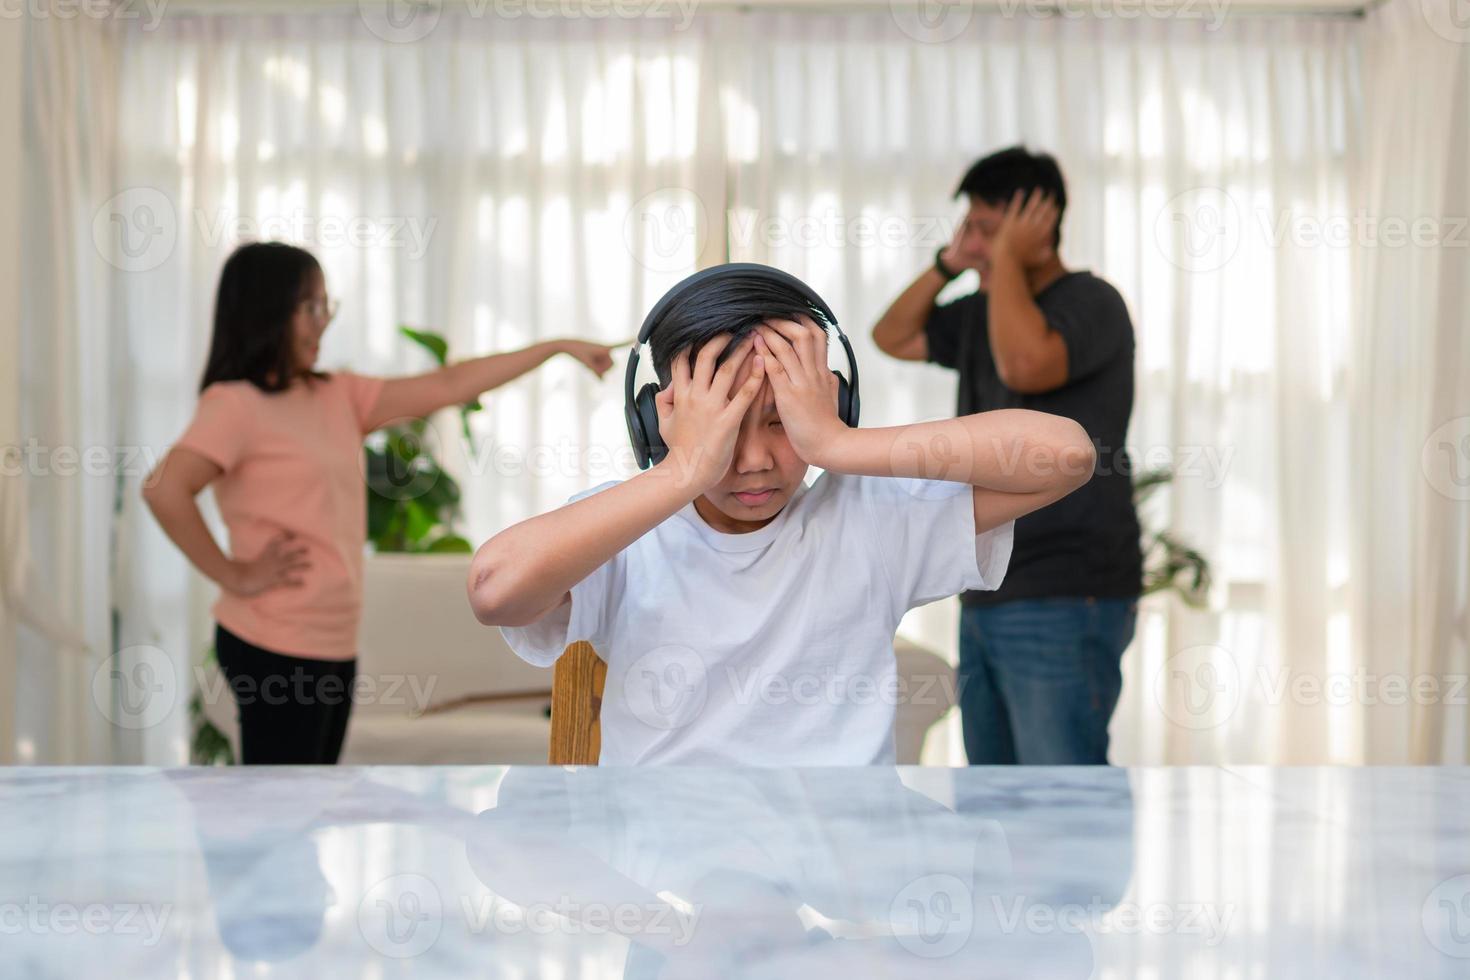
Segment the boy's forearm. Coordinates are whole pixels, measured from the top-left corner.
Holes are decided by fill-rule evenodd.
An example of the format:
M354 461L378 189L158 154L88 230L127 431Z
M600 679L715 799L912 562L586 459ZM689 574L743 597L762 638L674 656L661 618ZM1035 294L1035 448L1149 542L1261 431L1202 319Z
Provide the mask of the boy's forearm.
M556 606L571 588L643 535L690 502L699 494L668 460L616 486L504 530L481 546L472 563L469 594L478 619L489 625L522 626L534 621Z
M818 465L827 470L857 475L945 480L1007 493L1030 493L1079 486L1091 477L1095 462L1095 447L1081 426L1069 418L1021 409L1007 409L912 425L866 429L844 429L835 433Z

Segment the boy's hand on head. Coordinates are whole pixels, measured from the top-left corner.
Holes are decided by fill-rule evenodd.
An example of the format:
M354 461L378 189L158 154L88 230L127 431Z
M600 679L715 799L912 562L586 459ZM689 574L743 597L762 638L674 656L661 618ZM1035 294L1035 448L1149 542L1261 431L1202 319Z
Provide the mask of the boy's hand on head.
M1022 191L1017 191L1007 206L994 240L993 248L997 254L1008 254L1026 265L1038 264L1047 260L1053 247L1054 236L1059 214L1056 204L1052 197L1037 187L1027 198Z
M742 419L764 382L765 374L759 358L744 384L732 392L733 381L745 359L751 355L754 346L747 339L716 370L715 363L731 339L728 333L705 343L692 367L687 349L677 354L671 365L671 382L656 397L660 433L670 453L660 465L671 465L681 487L689 491L692 500L719 482L730 467Z
M822 466L821 455L846 428L837 415L838 379L828 366L825 330L806 317L800 322L772 319L756 329L756 352L763 358L775 395L778 412L787 437L800 458L811 465Z

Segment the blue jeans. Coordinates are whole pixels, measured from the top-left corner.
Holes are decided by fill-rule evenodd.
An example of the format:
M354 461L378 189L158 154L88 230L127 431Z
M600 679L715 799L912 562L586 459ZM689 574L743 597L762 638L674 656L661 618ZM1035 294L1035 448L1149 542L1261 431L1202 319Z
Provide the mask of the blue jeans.
M1108 726L1121 690L1120 658L1135 633L1137 602L1130 598L1046 598L1011 601L991 606L965 607L962 612L958 679L962 729L969 764L1107 764Z

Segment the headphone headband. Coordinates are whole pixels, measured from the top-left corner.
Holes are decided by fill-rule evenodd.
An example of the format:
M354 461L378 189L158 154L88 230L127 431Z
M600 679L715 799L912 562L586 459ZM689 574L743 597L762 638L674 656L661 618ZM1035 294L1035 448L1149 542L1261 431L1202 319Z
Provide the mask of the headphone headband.
M693 273L674 285L652 307L643 321L630 355L625 374L625 410L630 435L641 469L662 458L663 444L658 437L656 411L652 402L658 386L653 384L647 385L644 392L635 392L635 377L640 360L639 348L648 342L654 329L674 302L690 289L713 280L735 275L753 276L786 286L799 294L813 310L820 314L835 333L845 353L848 366L848 377L842 381L839 393L839 415L847 425L856 427L858 420L858 368L853 350L830 307L813 289L800 279L782 270L759 263L726 263Z
M672 286L649 311L638 333L637 342L640 345L648 342L654 327L664 315L670 305L688 290L697 285L734 275L746 275L765 279L790 288L797 292L834 327L837 327L837 318L825 301L813 289L800 279L782 270L759 263L726 263L695 272Z

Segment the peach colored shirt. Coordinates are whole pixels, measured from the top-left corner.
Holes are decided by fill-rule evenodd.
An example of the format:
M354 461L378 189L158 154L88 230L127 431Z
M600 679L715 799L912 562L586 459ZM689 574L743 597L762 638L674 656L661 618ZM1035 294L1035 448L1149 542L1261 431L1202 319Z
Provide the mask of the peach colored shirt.
M229 533L229 552L234 559L254 559L281 530L293 531L311 566L301 574L302 586L275 588L249 598L222 592L212 611L218 623L242 639L273 652L330 661L355 658L363 591L366 509L363 446L368 417L382 390L383 380L339 372L279 393L264 393L248 381L216 382L202 393L193 421L176 444L211 460L225 471L213 485L216 501Z

